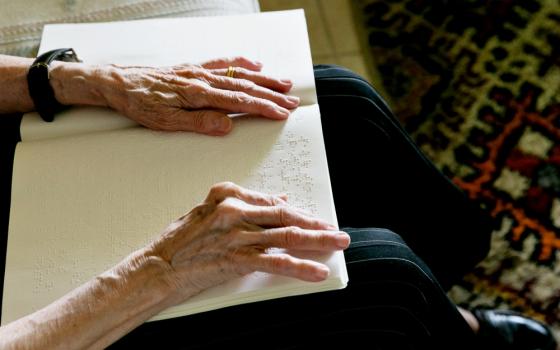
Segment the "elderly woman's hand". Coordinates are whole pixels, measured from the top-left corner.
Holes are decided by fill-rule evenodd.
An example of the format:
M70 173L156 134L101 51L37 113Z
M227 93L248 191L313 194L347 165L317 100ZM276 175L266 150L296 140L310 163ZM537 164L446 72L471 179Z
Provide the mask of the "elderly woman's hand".
M256 271L260 271L288 276L308 281L322 281L330 274L327 266L310 260L300 259L285 253L280 253L270 248L287 248L316 251L332 251L345 249L350 241L350 237L327 223L288 205L284 197L264 194L246 189L231 183L222 183L214 186L204 202L170 225L161 236L147 249L150 253L165 261L168 266L165 279L170 287L172 304L177 303L203 290L240 276Z
M183 131L191 131L212 135L225 135L232 129L232 122L226 113L252 113L272 119L285 119L290 115L288 110L298 106L300 100L296 97L284 95L293 87L290 81L273 78L260 73L261 64L242 57L227 59L217 59L199 65L187 64L170 67L150 67L109 65L92 67L82 64L60 63L51 70L51 80L57 99L64 104L104 105L114 109L140 124L156 130ZM236 67L234 78L226 75L228 66Z
M88 348L104 348L146 320L172 305L179 303L206 289L254 271L261 271L293 277L308 281L320 281L325 279L329 272L327 267L314 261L297 258L286 253L280 253L272 248L294 248L300 250L327 251L341 250L349 245L350 237L327 223L288 205L284 196L267 195L245 189L231 183L222 183L213 186L205 201L167 227L163 234L150 244L134 252L112 268L90 280L44 308L0 328L0 348L75 349Z

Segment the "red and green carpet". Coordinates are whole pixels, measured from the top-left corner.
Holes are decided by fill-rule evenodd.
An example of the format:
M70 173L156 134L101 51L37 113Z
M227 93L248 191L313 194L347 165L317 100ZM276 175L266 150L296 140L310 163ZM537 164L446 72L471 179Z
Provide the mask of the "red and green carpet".
M393 109L425 153L474 200L482 204L498 219L499 227L494 233L490 254L461 284L453 288L450 295L458 304L469 307L497 307L517 310L547 322L560 334L560 144L560 0L391 0L354 0L356 15L366 36L372 60L381 77ZM453 233L450 232L449 249L453 249Z

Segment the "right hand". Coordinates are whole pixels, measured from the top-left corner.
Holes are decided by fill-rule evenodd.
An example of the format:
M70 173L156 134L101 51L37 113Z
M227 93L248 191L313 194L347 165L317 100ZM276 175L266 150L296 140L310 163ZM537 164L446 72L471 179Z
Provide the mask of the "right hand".
M315 261L300 259L285 253L271 252L269 248L292 248L301 250L332 251L344 249L349 245L350 237L325 221L315 218L287 204L286 197L263 194L243 188L232 183L221 183L213 186L204 202L168 226L162 235L151 245L150 250L168 264L166 280L170 287L172 300L178 303L208 288L255 271L259 271L293 277L307 281L322 281L329 275L328 267Z

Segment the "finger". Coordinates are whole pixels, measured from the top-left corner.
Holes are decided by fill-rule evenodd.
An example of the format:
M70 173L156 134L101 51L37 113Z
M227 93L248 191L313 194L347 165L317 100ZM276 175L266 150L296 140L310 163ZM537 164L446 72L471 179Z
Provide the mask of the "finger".
M252 96L244 92L224 90L218 89L210 86L206 95L201 96L198 108L217 108L236 113L247 113L258 114L271 119L283 120L289 117L290 111L269 100Z
M212 203L217 204L230 197L236 198L250 204L258 206L271 206L285 204L285 202L282 197L259 192L248 189L231 182L224 182L213 185L205 201L208 203Z
M247 256L248 261L247 264L251 266L254 270L273 274L286 276L312 282L317 282L325 280L328 276L330 271L328 267L320 263L310 260L296 258L288 254L270 254L262 253L255 256Z
M267 76L257 72L236 67L235 69L234 78L245 79L253 82L258 85L277 91L285 93L291 90L293 84L291 80L285 79L278 79ZM210 72L216 75L222 76L226 76L227 69L211 69Z
M296 206L292 206L293 209L298 212L305 216L311 217L315 217L316 215L311 211L307 209L301 208ZM338 229L338 227L334 225L330 225L329 228L330 230L334 230ZM287 200L286 198L285 203L286 201L286 205L288 205Z
M221 58L215 59L205 62L201 64L202 67L208 69L213 69L228 68L229 66L240 67L248 69L252 71L261 71L263 64L257 61L251 60L242 56L237 57Z
M315 216L311 211L306 209L295 206L293 206L294 210L295 210L304 215L312 217Z
M189 111L181 109L177 109L175 113L171 115L164 120L159 120L155 122L155 125L147 125L148 127L159 130L174 131L190 131L213 136L221 136L230 132L233 126L231 119L224 113L212 110L199 110Z
M210 82L211 86L221 89L244 92L252 96L269 100L282 107L291 109L295 108L299 105L300 99L295 96L289 96L272 90L258 85L251 81L243 79L239 79L226 77L214 76Z
M333 251L347 248L350 243L350 236L346 233L341 231L311 230L302 229L295 226L269 229L261 231L251 231L247 232L243 235L247 240L249 244L255 244L267 247L272 247L290 249L321 251Z
M243 210L243 220L247 223L263 227L276 227L297 226L304 229L325 230L334 229L335 227L324 220L304 214L292 207L285 205L278 205L276 206L270 206L266 207L262 206L249 206Z

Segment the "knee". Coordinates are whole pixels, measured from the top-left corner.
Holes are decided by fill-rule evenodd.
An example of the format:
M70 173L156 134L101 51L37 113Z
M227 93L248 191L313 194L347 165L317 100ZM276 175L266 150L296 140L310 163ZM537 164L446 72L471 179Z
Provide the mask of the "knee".
M409 249L408 247L400 235L389 229L385 228L374 227L372 228L343 228L344 231L348 233L351 237L351 241L350 248L359 246L363 246L371 244L396 244L401 245L407 249Z
M314 73L316 78L337 77L353 77L359 79L366 80L358 74L353 71L349 68L343 66L332 64L318 64L314 66Z
M329 83L335 83L345 89L350 89L364 91L372 88L365 78L345 67L334 65L314 65L314 72L315 78L317 85L317 89L321 91L324 87L328 87Z
M346 229L345 231L349 233L352 239L351 245L345 252L346 259L349 273L359 277L358 280L369 279L377 281L382 280L398 280L405 283L422 284L426 285L437 284L436 280L428 266L413 252L398 234L388 229L374 228L366 229Z
M367 80L356 73L344 67L333 65L316 65L314 69L316 88L319 99L332 99L333 96L345 96L345 98L351 97L368 101L368 103L375 105L376 109L381 110L384 114L393 115L387 103L379 93Z

